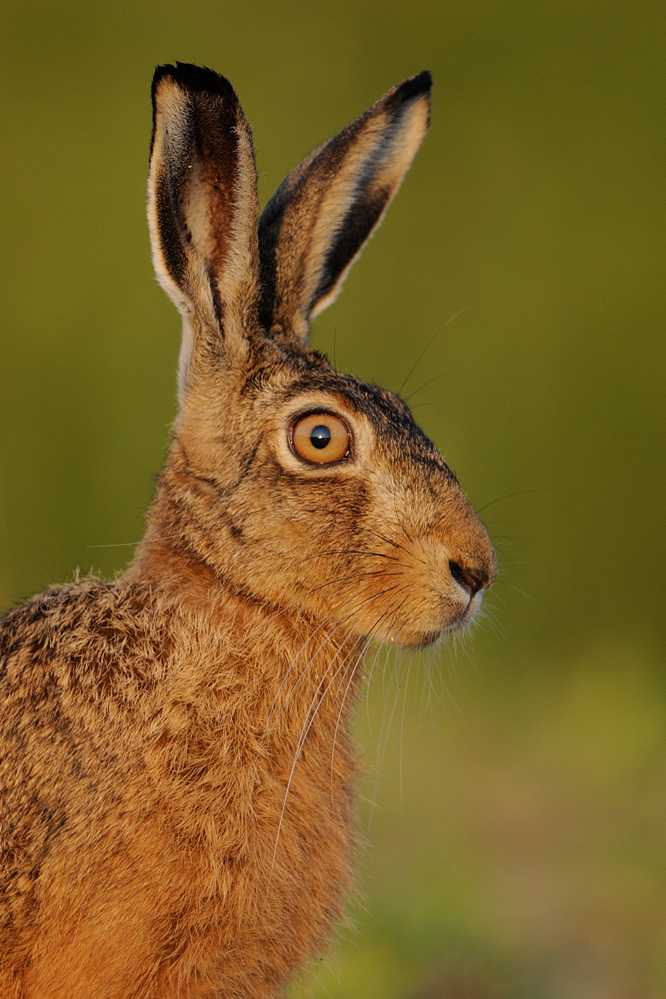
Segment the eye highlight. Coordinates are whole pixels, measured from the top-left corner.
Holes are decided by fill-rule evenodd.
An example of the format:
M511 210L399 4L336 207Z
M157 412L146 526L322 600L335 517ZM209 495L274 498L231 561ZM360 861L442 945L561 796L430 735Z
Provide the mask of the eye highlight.
M325 412L315 412L307 415L298 420L292 429L290 437L291 446L296 455L308 463L321 464L330 464L343 460L348 453L351 441L350 433L345 423L337 417Z

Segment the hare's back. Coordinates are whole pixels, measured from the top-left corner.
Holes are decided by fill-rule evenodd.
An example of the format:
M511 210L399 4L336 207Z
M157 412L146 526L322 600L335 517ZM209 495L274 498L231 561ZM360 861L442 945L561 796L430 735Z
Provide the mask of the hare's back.
M128 829L133 829L133 853L141 852L141 830L155 810L142 749L141 730L161 662L159 629L149 624L150 614L140 593L128 585L90 581L52 589L7 614L0 624L0 826L0 983L42 939L57 940L57 912L70 914L97 897L97 903L116 904L107 896L110 883L121 892L139 858L130 856ZM152 850L160 832L152 823Z

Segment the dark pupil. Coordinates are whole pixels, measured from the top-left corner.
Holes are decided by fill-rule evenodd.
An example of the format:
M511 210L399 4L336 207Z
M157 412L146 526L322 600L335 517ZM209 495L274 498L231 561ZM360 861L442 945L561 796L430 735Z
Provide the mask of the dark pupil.
M310 441L312 446L318 449L322 449L326 447L330 441L332 435L330 429L324 425L318 425L311 430Z

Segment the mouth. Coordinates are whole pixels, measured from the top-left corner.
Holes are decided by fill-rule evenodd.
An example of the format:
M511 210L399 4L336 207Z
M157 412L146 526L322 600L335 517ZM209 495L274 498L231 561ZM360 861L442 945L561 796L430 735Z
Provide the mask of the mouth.
M470 596L465 606L453 619L438 627L429 630L408 634L406 628L386 639L392 644L416 651L434 645L446 636L462 631L470 624L478 612L482 601L482 593L478 592Z
M463 612L455 623L454 622L450 629L452 631L460 630L470 624L480 609L484 593L480 590L471 595Z

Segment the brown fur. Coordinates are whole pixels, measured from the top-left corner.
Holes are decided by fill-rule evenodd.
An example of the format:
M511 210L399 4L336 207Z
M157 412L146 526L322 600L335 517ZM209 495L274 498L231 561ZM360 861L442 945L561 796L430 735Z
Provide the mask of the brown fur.
M179 415L144 540L129 571L113 584L92 579L52 589L7 614L0 628L0 995L4 999L192 999L272 997L309 958L323 951L351 884L355 758L349 735L349 718L365 649L371 638L421 646L466 623L497 572L492 545L453 475L397 396L336 372L305 345L309 320L334 294L411 162L427 126L429 78L425 73L395 88L336 138L306 159L281 187L257 230L256 177L249 129L230 84L210 71L182 65L157 69L153 89L155 112L149 190L149 216L156 272L184 316ZM306 464L290 446L290 429L301 414L331 412L348 426L351 444L344 460L331 464Z

